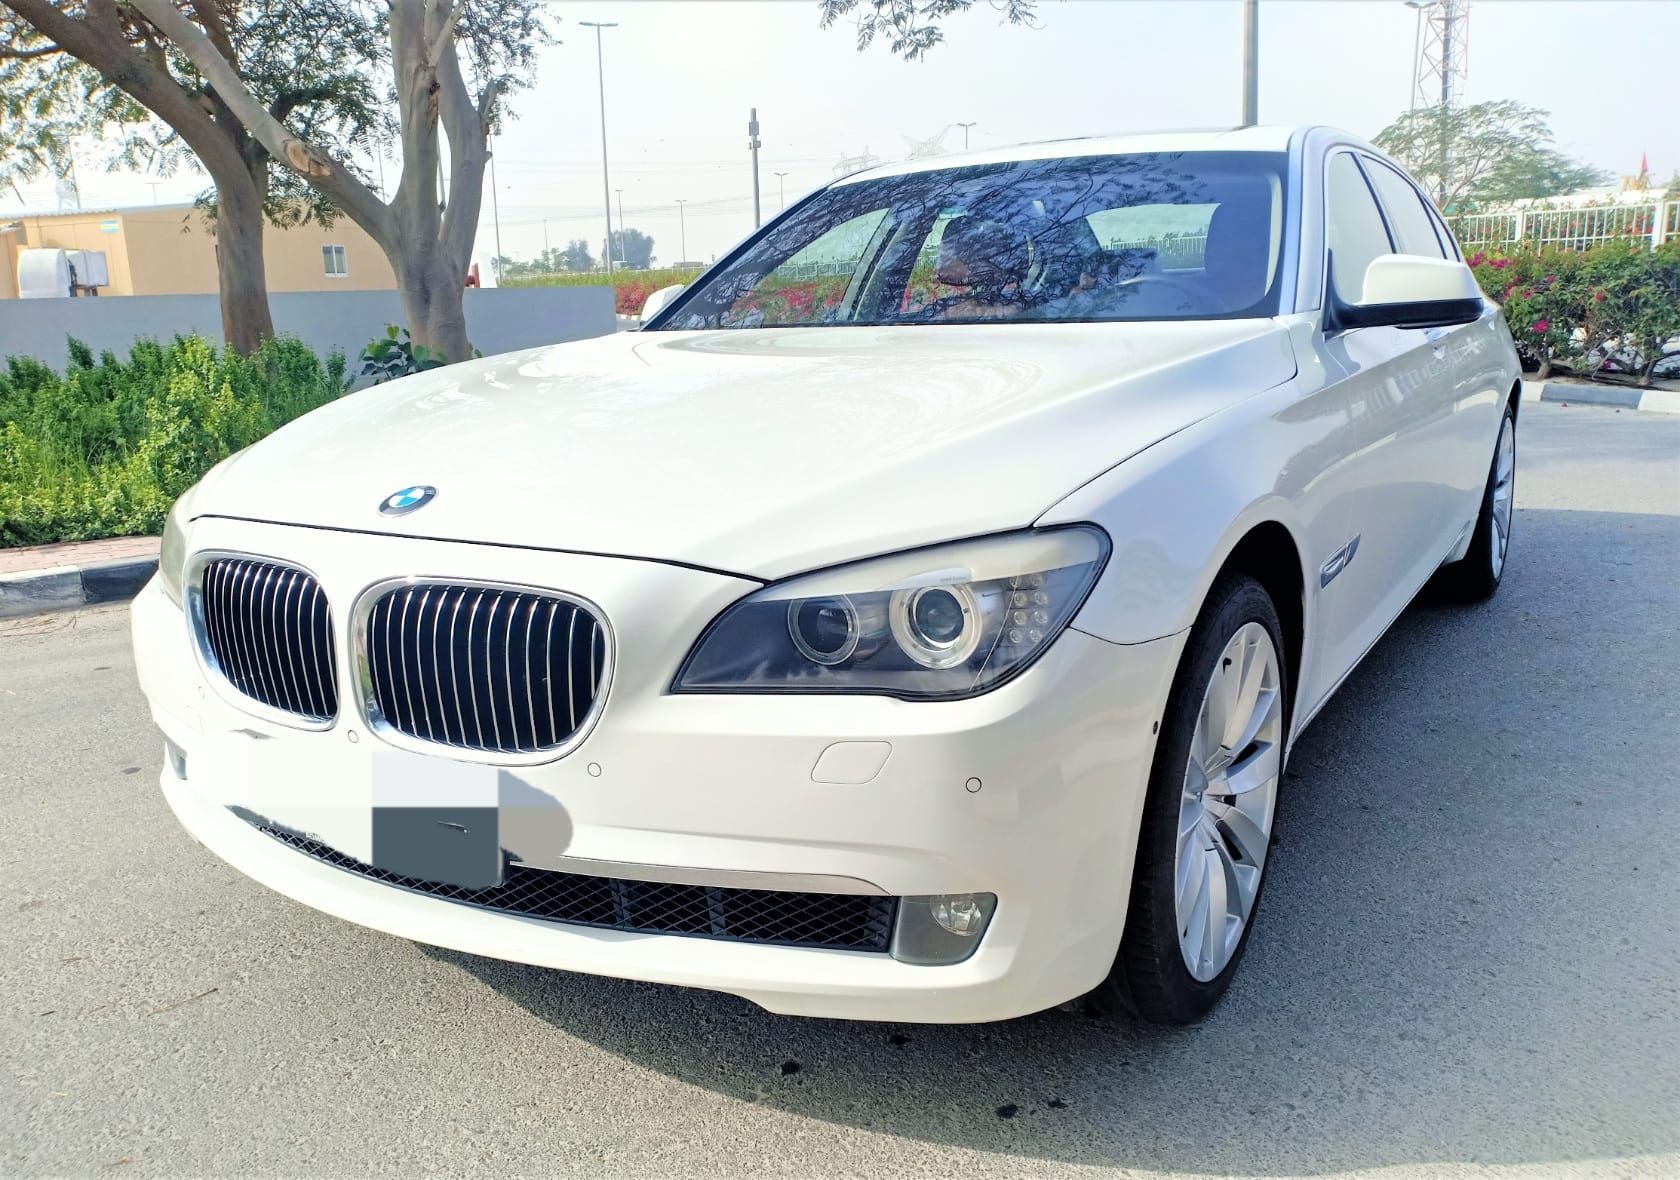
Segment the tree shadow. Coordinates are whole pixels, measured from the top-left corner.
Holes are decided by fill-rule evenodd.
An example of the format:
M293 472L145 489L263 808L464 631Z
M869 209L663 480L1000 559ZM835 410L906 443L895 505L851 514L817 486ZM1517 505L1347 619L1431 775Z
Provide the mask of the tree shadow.
M912 1026L777 1017L734 997L560 973L430 949L555 1027L638 1065L723 1095L846 1126L1030 1159L1227 1174L1292 1174L1440 1162L1517 1165L1649 1155L1680 1150L1680 1044L1673 983L1680 975L1670 834L1680 822L1672 767L1680 762L1670 658L1680 647L1680 520L1670 516L1521 509L1507 583L1493 602L1465 608L1421 601L1405 614L1302 738L1290 767L1272 876L1251 952L1225 1001L1205 1023L1183 1031L1110 1023L1062 1010L985 1026Z

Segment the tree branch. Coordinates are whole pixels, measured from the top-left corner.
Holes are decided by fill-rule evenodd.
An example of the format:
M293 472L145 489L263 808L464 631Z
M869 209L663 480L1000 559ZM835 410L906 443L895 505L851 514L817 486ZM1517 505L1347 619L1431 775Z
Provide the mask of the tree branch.
M47 39L98 72L180 134L214 178L220 170L243 167L229 136L220 130L199 102L166 71L153 63L124 37L120 14L113 0L88 0L85 18L74 18L50 0L5 0L6 6Z
M239 122L278 161L290 167L331 199L383 245L394 238L394 226L389 209L378 196L337 160L294 135L257 100L213 43L169 0L130 0L131 6L145 16L189 58ZM43 0L23 0L27 3L39 3Z
M442 26L429 43L425 63L436 66L440 64L443 54L451 45L455 28L465 10L467 0L459 0L448 13Z
M482 177L488 161L487 124L481 112L481 105L473 101L461 71L456 46L447 44L437 62L437 76L439 84L439 115L450 144L452 180L449 203L440 230L443 247L464 273L469 260L482 204ZM493 85L480 100L492 101Z
M282 122L298 107L310 103L324 101L334 96L336 92L335 88L327 85L314 86L281 92L269 105L268 112L276 120Z
M64 52L58 45L49 45L41 48L30 50L19 50L7 48L0 48L0 59L19 61L37 60L45 57Z

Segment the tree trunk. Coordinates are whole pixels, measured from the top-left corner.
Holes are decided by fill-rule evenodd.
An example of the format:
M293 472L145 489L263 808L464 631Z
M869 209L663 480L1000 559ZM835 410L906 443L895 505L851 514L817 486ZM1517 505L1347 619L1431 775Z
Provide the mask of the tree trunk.
M398 269L399 292L413 342L431 349L451 363L471 358L472 353L464 313L464 278L439 244L428 248L411 248L401 253L390 252L390 260Z
M225 343L240 354L249 355L266 339L275 335L268 298L263 251L264 218L261 193L251 175L216 176L218 208L215 227L220 303Z

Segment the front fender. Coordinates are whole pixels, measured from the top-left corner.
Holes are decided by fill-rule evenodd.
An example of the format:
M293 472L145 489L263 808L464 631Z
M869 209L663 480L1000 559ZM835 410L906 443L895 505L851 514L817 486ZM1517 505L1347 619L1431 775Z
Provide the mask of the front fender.
M1263 522L1281 523L1295 541L1303 587L1317 586L1306 568L1313 558L1302 503L1310 503L1314 472L1333 460L1322 451L1334 431L1304 431L1288 412L1298 399L1292 383L1252 398L1199 423L1116 466L1051 507L1036 522L1043 525L1091 521L1104 527L1115 547L1101 581L1074 624L1082 630L1116 643L1143 643L1190 628L1221 567L1244 536ZM1313 595L1309 592L1301 607L1308 635ZM1312 454L1311 438L1317 433L1320 454Z

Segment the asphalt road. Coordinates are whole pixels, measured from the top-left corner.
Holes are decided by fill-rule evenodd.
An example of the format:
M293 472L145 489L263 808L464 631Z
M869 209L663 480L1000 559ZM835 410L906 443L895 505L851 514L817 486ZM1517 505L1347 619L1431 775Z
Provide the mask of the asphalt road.
M1490 605L1413 607L1302 739L1287 782L1279 848L1250 956L1224 1004L1203 1025L1183 1032L1109 1025L1065 1011L984 1027L904 1027L777 1018L731 997L540 971L422 947L331 920L262 889L211 857L176 827L154 784L161 751L136 688L122 608L25 621L0 628L0 1072L0 1174L465 1173L793 1175L1047 1175L1104 1170L1277 1175L1391 1169L1396 1173L1680 1175L1680 705L1680 418L1532 404L1522 418L1517 520L1507 584Z

